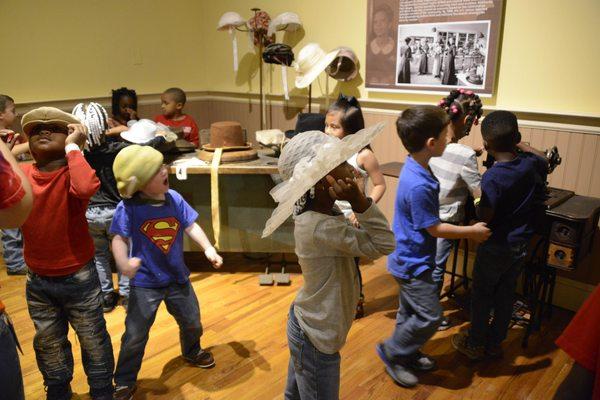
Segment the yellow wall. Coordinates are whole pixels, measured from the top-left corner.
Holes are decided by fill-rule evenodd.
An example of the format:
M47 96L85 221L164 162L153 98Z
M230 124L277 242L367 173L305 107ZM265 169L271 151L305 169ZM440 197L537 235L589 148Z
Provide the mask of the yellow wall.
M0 48L3 54L0 69L0 93L10 94L18 103L109 96L110 89L125 86L134 88L140 93L158 93L170 86L177 85L187 90L200 90L205 86L201 28L204 2L198 1L66 0L0 0Z
M156 93L175 84L187 90L258 92L257 58L250 53L250 47L244 34L238 33L240 61L240 70L236 77L232 69L231 42L228 35L215 29L219 17L226 11L236 11L246 18L251 15L250 6L262 7L274 16L284 11L297 11L304 23L304 33L288 35L284 42L293 44L296 52L306 43L316 40L326 51L342 44L354 48L360 58L364 60L367 0L218 0L174 0L170 2L154 0L92 0L84 1L0 0L0 17L2 29L0 44L5 59L0 70L0 91L12 95L19 102L25 102L105 96L111 88L127 85L142 93ZM517 110L600 115L600 82L597 71L600 66L600 44L596 32L596 20L600 13L600 0L507 0L497 95L485 103ZM358 84L343 84L342 91L374 99L434 102L439 96L367 93L361 80ZM271 77L267 71L266 93L282 94L278 66ZM315 96L324 94L324 80L323 76L314 88ZM293 89L294 72L290 70L290 85ZM278 40L282 41L283 33L278 33ZM329 81L333 91L335 82Z
M600 42L597 38L597 20L600 15L600 0L507 0L497 95L485 103L516 110L530 110L565 113L588 113L600 115L600 82L596 72L600 66ZM250 15L250 5L261 7L274 16L283 11L293 11L299 14L304 24L305 35L294 48L298 52L305 43L317 41L326 51L343 44L354 49L362 61L365 57L367 0L310 0L294 1L266 0L249 2L244 0L222 0L217 2L210 2L206 11L206 18L209 22L203 36L206 40L206 49L213 59L207 66L207 75L211 80L210 90L247 92L251 86L246 82L248 75L248 64L244 63L236 80L231 67L230 42L226 34L213 29L223 11L237 11L245 17ZM435 102L439 96L425 96L401 94L366 93L363 83L359 86L347 84L341 89L363 97L394 100ZM240 59L249 51L248 41L243 39L240 43ZM281 93L280 76L273 77L276 93ZM321 88L316 87L316 94L323 93L325 80L321 77ZM252 85L252 91L256 91L256 77ZM363 78L365 73L363 64L360 71ZM278 33L278 40L282 40L282 33ZM294 42L298 39L297 35L292 35ZM294 75L291 71L290 83Z

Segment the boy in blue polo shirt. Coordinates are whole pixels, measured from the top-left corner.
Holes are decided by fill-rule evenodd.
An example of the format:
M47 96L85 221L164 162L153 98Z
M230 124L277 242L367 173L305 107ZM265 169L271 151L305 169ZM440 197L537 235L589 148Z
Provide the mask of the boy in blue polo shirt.
M114 161L113 168L119 192L124 199L117 205L110 231L115 235L112 244L113 254L118 268L122 274L130 278L130 294L124 333L115 374L115 399L131 399L136 389L136 384L150 330L161 302L165 301L168 312L175 317L180 329L181 350L185 360L201 368L209 368L215 365L212 354L199 346L202 330L198 300L189 280L189 271L184 262L183 251L183 232L204 249L206 256L216 269L222 265L222 259L211 244L203 231L195 222L199 214L176 192L169 189L167 168L163 165L163 155L152 147L133 145L120 151Z
M396 250L388 259L388 269L401 286L395 330L390 338L376 346L378 354L386 366L386 371L399 384L406 387L415 386L419 381L414 371L429 371L435 367L435 361L420 352L421 347L433 336L442 320L442 311L438 296L438 284L432 280L432 272L435 266L436 238L445 238L449 239L468 238L480 241L486 240L491 233L484 222L469 226L458 226L441 222L439 218L439 183L428 166L430 158L441 156L446 146L449 117L442 109L432 106L420 106L403 110L396 123L398 136L409 153L400 176L397 192L393 229L396 240Z
M533 233L534 220L544 201L548 162L546 158L534 154L535 149L519 144L520 138L517 118L513 113L506 111L495 111L484 119L481 130L485 148L497 161L482 177L482 197L477 210L479 219L488 223L493 232L490 238L478 248L473 271L473 289L471 299L471 326L468 334L457 334L452 337L452 345L460 352L477 361L485 357L497 358L502 356L501 343L506 337L512 314L517 279L528 251L528 245ZM491 310L494 310L493 318L490 323ZM524 152L519 153L516 148L522 148Z

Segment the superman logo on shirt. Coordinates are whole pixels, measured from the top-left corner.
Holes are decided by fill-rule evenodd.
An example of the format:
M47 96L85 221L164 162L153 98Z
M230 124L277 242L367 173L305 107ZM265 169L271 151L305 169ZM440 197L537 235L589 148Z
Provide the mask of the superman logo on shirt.
M152 241L164 254L168 254L171 247L175 241L180 227L179 221L173 217L168 217L166 218L154 219L146 221L142 224L141 229L142 233Z

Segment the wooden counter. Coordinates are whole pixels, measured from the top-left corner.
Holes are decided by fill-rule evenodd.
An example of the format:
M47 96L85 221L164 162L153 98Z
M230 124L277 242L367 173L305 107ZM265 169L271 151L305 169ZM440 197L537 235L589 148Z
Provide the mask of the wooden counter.
M266 222L277 205L268 192L279 182L277 159L261 154L259 159L247 162L221 164L218 168L219 176L219 195L220 227L219 250L225 252L237 252L252 253L256 252L277 253L294 253L293 224L291 218L266 239L261 238L262 231ZM200 165L186 166L186 179L178 179L176 173L178 166L185 160L199 164L193 153L185 155L170 163L170 175L169 179L171 188L179 192L199 214L198 222L214 244L211 210L211 195L210 164ZM185 251L201 251L185 237L184 247Z
M278 174L277 159L266 155L263 153L259 153L259 158L251 161L220 164L218 170L220 175L274 175ZM185 160L194 160L194 162L199 162L194 153L189 153L179 157L170 164L170 173L175 174L178 165L182 165ZM204 165L192 166L187 167L187 174L210 174L211 168L210 162Z

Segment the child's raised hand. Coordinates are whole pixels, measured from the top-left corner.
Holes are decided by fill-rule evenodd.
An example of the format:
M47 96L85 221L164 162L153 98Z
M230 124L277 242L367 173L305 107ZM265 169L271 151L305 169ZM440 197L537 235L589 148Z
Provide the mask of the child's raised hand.
M471 239L472 239L478 242L483 242L485 241L491 236L492 232L487 226L487 224L483 222L479 222L471 226L472 230Z
M126 108L125 110L129 115L130 120L137 120L138 118L136 110L135 110L131 108Z
M215 269L219 269L223 264L223 260L221 256L219 255L214 247L210 247L206 249L204 253L207 258L212 264Z
M131 257L133 258L129 258L126 267L126 269L122 270L121 269L121 273L130 279L134 277L141 266L141 259L136 257Z
M78 145L81 149L84 145L87 137L87 129L84 125L80 124L67 124L68 131L68 135L65 141L65 145L73 143Z
M330 197L335 200L347 200L351 205L353 210L360 213L364 212L369 207L370 203L358 186L357 182L350 178L345 178L345 180L339 179L336 181L331 175L327 175L326 179L330 186L328 190Z

